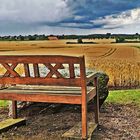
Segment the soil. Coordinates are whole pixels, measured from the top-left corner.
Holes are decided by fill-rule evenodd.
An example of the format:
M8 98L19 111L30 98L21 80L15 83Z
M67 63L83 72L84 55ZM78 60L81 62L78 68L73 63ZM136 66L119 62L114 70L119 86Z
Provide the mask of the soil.
M8 131L1 134L0 136L0 140L62 140L65 139L61 137L63 133L70 129L72 127L78 122L80 122L80 117L81 115L80 110L80 106L76 105L64 105L56 104L38 103L35 103L31 104L27 107L19 111L19 116L22 117L28 117L26 126L16 127L13 128ZM92 139L97 140L136 140L140 139L140 109L136 106L131 104L123 105L118 104L104 103L100 110L100 124L93 134ZM8 109L0 109L0 121L6 118L7 118L8 113ZM93 110L94 110L91 105L89 105L88 112L88 118L89 120L93 119L94 115L93 114Z

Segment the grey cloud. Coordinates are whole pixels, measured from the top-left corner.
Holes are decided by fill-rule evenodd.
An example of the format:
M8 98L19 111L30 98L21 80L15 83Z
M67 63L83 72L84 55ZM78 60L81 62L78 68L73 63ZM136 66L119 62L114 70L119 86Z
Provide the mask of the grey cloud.
M68 8L66 4L64 1L60 0L50 1L52 0L2 0L4 1L0 1L0 20L6 21L6 20L10 21L9 20L16 22L22 22L29 23L46 21L47 22L58 22L64 19L68 18L72 16L72 11L70 11L69 6Z
M92 24L98 25L102 25L103 28L116 28L120 27L119 28L127 25L131 25L136 24L134 25L140 24L140 8L136 8L136 9L125 11L119 14L115 14L111 15L96 19L97 20L90 21L94 23Z
M101 33L117 31L125 31L127 27L134 28L134 33L136 29L133 25L138 26L139 20L138 10L135 11L136 7L140 7L140 0L134 0L136 1L128 0L89 0L0 0L0 33L14 34L27 33L25 34L40 33L50 34L57 33L79 33L96 33L100 32ZM108 29L112 29L111 31ZM139 27L136 28L139 29Z

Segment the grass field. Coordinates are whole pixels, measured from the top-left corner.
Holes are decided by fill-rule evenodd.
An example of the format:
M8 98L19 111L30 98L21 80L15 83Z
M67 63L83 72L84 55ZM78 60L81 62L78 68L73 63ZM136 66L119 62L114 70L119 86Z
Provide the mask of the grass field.
M115 91L110 91L110 93L106 101L107 102L121 104L125 105L128 104L134 104L139 106L140 108L140 90L113 90Z
M39 54L40 55L52 54L67 55L76 55L74 56L85 55L86 57L86 61L87 67L91 68L92 69L97 69L97 70L106 72L109 75L110 79L109 84L110 86L129 87L129 88L134 87L140 87L140 51L139 46L140 48L140 43L110 43L114 41L115 40L109 39L98 39L89 41L97 42L97 44L66 44L66 42L74 42L77 40L66 40L44 41L4 41L0 42L0 55L20 55L18 54L24 55L28 54L35 55ZM90 40L82 40L84 41L88 41Z
M0 107L7 107L8 105L8 101L4 100L0 100Z

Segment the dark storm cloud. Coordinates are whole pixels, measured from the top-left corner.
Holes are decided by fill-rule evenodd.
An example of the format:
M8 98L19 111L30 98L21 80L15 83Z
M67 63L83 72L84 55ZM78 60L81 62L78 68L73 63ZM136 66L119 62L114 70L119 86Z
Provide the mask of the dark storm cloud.
M53 33L55 28L55 33L60 33L62 30L62 33L66 32L72 32L77 33L78 31L83 33L85 29L85 33L90 32L93 30L97 32L102 32L109 31L105 29L110 29L115 32L119 31L125 32L125 30L131 26L131 31L136 32L140 27L138 26L140 23L140 0L53 0L14 0L0 0L0 34L8 34L15 33L13 34L26 33L42 33L43 31L46 33Z

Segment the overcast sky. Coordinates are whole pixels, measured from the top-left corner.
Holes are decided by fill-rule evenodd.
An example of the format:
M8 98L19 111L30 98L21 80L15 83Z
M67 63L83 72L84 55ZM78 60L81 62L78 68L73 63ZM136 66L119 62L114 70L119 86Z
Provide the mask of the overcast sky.
M82 34L103 33L108 33L106 32L115 33L140 33L140 0L0 0L0 35L15 35L24 34L22 35L29 34Z

